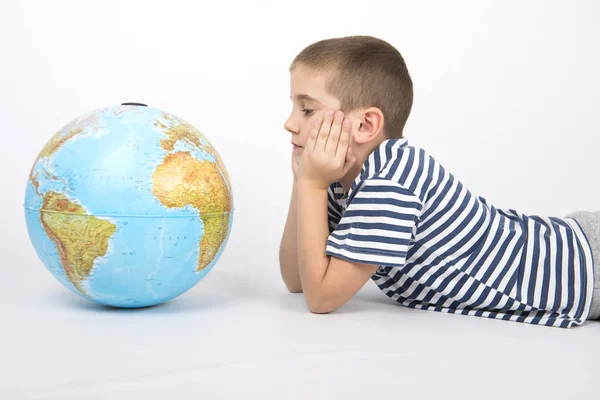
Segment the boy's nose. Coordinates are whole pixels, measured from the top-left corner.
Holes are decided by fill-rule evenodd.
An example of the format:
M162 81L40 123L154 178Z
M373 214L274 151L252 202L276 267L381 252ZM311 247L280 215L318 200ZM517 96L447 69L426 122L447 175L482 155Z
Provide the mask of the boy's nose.
M298 128L296 124L292 123L291 119L288 119L284 124L284 129L293 134L298 134Z

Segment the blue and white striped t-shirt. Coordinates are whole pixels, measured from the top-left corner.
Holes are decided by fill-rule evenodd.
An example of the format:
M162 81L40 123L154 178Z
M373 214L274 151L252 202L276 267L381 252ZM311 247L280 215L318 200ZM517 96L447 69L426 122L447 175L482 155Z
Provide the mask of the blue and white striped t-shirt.
M589 313L593 285L593 263L591 247L580 226L574 219L528 215L509 209L497 209L482 197L474 195L425 151L408 145L407 138L386 140L370 155L346 197L340 182L335 182L329 189L328 211L330 232L326 250L328 255L355 262L380 265L372 278L383 292L397 302L408 307L568 328L573 324L581 325Z

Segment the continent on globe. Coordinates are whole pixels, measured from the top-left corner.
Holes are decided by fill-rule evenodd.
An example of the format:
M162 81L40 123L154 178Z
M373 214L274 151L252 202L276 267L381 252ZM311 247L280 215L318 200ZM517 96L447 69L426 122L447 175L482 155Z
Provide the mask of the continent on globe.
M153 176L153 193L163 205L169 208L179 208L189 205L197 209L204 224L204 233L199 245L200 248L197 271L201 270L208 266L218 252L228 233L229 220L233 202L231 194L225 181L218 169L218 165L212 162L195 159L189 152L180 151L165 156L162 163L155 170Z
M47 142L38 155L34 164L30 172L30 180L36 191L39 195L39 183L38 178L39 172L34 173L34 169L37 162L42 159L46 159L46 164L54 153L60 149L64 144L66 142L83 131L83 129L79 128L74 128L69 130L63 135L55 135Z
M83 132L83 128L74 128L67 130L65 134L53 136L45 145L40 152L37 158L37 160L44 158L48 159L58 150L69 140L75 136Z
M47 235L54 243L58 251L59 257L67 278L82 295L88 296L81 283L88 277L96 259L105 255L107 251L109 238L116 232L116 225L108 221L87 214L82 206L71 201L60 193L50 191L45 193L40 211L40 220Z
M192 145L201 150L203 150L208 154L212 155L215 159L219 168L220 173L222 173L227 181L228 187L231 188L230 179L224 164L219 154L207 143L203 143L200 141L201 133L194 127L188 123L182 120L177 120L170 115L163 113L162 118L173 125L169 128L157 120L154 125L164 130L169 139L162 139L160 142L162 149L166 151L170 151L174 150L175 143L180 140Z
M48 165L52 157L57 151L63 147L65 143L69 141L74 137L84 132L84 127L93 127L97 125L98 121L98 117L97 112L91 112L87 114L75 119L62 128L61 130L51 137L39 153L32 167L29 178L37 194L40 195L39 190L39 184L38 177L39 173L34 173L35 166L40 160L45 159L46 166ZM50 174L48 174L50 178L55 178Z

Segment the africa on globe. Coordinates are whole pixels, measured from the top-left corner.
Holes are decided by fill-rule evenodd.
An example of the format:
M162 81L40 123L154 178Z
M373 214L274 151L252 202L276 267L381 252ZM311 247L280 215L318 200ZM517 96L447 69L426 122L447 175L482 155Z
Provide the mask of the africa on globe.
M193 287L214 267L226 246L233 220L233 197L230 179L220 156L204 135L184 120L168 113L136 102L123 104L92 111L73 120L56 133L41 150L31 169L25 193L25 215L29 237L38 256L54 277L70 290L94 302L116 307L131 308L155 305L177 297Z

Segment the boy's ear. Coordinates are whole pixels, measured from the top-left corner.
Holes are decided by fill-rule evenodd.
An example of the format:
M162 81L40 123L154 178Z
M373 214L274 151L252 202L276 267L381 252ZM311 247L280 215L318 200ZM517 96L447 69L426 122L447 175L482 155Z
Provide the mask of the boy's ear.
M367 143L376 138L383 129L384 117L382 111L376 107L370 107L362 112L359 118L359 124L353 135L354 142L361 144Z

